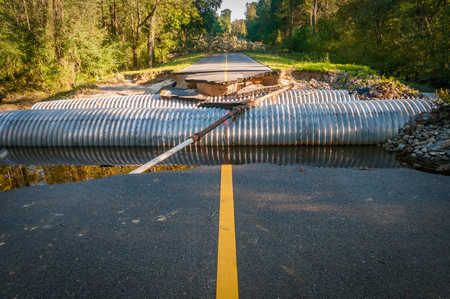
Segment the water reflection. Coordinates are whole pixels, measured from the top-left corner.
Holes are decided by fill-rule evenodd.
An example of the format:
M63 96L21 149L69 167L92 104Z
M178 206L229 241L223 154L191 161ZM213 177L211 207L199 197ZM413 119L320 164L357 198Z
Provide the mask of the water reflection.
M161 165L217 165L226 164L269 163L283 165L301 164L319 167L370 168L388 168L398 166L394 155L375 146L264 146L232 147L209 147L191 146L163 161ZM12 165L77 165L134 166L143 164L168 150L168 148L159 147L28 147L8 147L9 155L0 163Z
M10 153L1 161L0 170L0 187L2 191L18 188L25 186L66 183L106 177L112 175L128 173L166 151L169 148L144 147L37 147L11 147L6 150ZM150 169L150 171L178 170L191 168L201 165L264 163L283 165L301 164L317 167L340 168L391 168L400 166L394 155L375 146L263 146L241 147L210 147L192 146L164 161L160 166Z
M137 166L119 166L113 167L64 165L56 166L32 166L0 165L0 190L5 191L30 186L48 185L78 182L91 179L97 179L119 174L126 174L137 168ZM152 169L151 171L180 170L194 168L197 166L159 166Z

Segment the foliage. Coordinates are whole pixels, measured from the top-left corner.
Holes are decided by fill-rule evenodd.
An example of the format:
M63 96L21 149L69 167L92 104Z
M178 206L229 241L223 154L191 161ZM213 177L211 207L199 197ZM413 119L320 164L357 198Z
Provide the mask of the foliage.
M210 33L216 35L226 33L221 26L221 18L214 12L221 6L222 0L104 0L100 1L68 0L36 0L30 1L11 0L0 2L0 94L29 90L41 90L49 92L57 92L71 89L89 78L102 77L117 71L143 68L155 63L165 63L172 52L186 52L193 42ZM153 24L151 14L154 9L156 12ZM230 33L231 24L223 27ZM232 13L228 10L225 14L223 20ZM150 48L154 54L150 56Z
M450 91L448 89L444 90L441 88L440 90L436 90L436 92L437 96L441 99L443 104L450 104Z
M321 59L328 54L331 61L335 63L352 63L368 65L382 73L406 80L412 80L420 84L431 84L437 87L450 86L450 39L450 2L445 0L422 0L418 1L402 0L381 0L377 1L363 0L306 0L302 1L282 0L261 0L247 4L246 23L248 39L261 41L275 50L287 49L292 52L301 52L310 57ZM317 10L313 9L317 2Z
M265 46L260 42L253 42L243 39L239 39L235 36L231 35L219 35L215 36L211 35L203 35L192 41L188 48L180 49L180 51L184 51L187 53L194 53L198 52L205 53L214 53L227 51L230 52L265 52Z
M221 11L220 24L221 32L224 34L231 34L231 11L230 9L226 9Z
M0 54L2 58L0 62L0 85L2 89L13 91L26 88L53 91L70 88L86 77L105 74L116 68L116 61L119 57L116 44L109 39L105 31L88 20L95 14L91 4L82 2L76 7L60 2L55 9L59 12L52 15L43 7L30 7L26 11L26 2L18 3L11 10L11 0L0 8ZM42 21L41 14L46 14L47 19Z
M245 21L243 20L234 20L231 25L232 27L232 34L239 38L245 38L246 34L247 34L246 29Z

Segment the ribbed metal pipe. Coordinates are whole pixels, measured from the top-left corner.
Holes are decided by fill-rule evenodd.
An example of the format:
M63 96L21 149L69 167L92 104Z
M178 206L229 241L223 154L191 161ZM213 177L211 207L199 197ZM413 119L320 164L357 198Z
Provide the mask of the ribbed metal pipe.
M65 100L41 102L34 104L31 109L79 109L81 108L85 109L98 108L195 108L199 103L186 101L161 99L158 94L149 94L147 95L119 96L115 97L84 98L82 99Z
M117 97L86 98L82 99L52 101L36 103L31 109L72 109L109 108L196 108L199 103L195 102L166 99L161 99L159 95L140 95ZM346 91L340 90L318 90L314 92L306 90L294 90L281 93L274 102L268 101L261 102L261 105L284 104L296 104L322 102L330 102L353 101L357 99ZM238 98L231 96L214 97L209 100L212 102L231 102L243 100L250 97ZM265 94L253 96L259 97Z
M229 121L202 138L201 143L208 146L259 145L287 145L376 144L391 136L397 135L398 130L414 116L432 109L431 104L425 100L380 100L376 101L359 101L294 105L278 105L258 107L245 112L231 126ZM175 146L186 140L195 133L205 128L227 113L227 110L214 108L200 109L175 108L171 109L156 108L152 109L123 109L36 110L0 111L0 146ZM224 131L228 125L227 135Z
M291 165L298 164L319 167L360 168L391 168L399 166L394 154L375 146L273 146L207 147L191 146L163 161L160 165L208 165L237 164L268 163L282 165ZM125 166L142 165L170 149L166 147L13 147L8 149L9 154L2 164L7 165L92 165Z
M359 100L345 90L290 90L280 94L275 101L271 102L270 100L263 101L261 105L272 105L270 104L278 105L282 104L289 105L298 104L313 103L332 102L355 101ZM237 99L233 96L225 96L221 97L211 97L209 102L230 102L250 98L250 96ZM268 93L263 94L254 96L255 97L259 97Z

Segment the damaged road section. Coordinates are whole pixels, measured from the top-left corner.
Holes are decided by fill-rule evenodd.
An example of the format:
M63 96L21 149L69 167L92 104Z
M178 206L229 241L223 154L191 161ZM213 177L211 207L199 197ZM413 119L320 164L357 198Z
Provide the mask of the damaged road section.
M278 73L267 67L257 62L245 55L240 53L219 53L207 58L203 59L198 62L175 74L176 83L178 88L189 88L196 89L201 93L213 96L219 96L228 95L236 92L245 86L253 85L256 87L274 85L278 84Z

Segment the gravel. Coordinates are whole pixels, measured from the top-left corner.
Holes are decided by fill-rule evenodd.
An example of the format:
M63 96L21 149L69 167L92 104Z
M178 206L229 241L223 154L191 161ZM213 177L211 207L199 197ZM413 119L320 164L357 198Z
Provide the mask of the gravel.
M429 171L434 171L447 173L450 168L450 105L438 107L429 113L424 113L415 118L412 122L408 124L399 130L399 134L388 139L381 145L383 149L395 152L403 162L410 165L414 168L423 168Z

